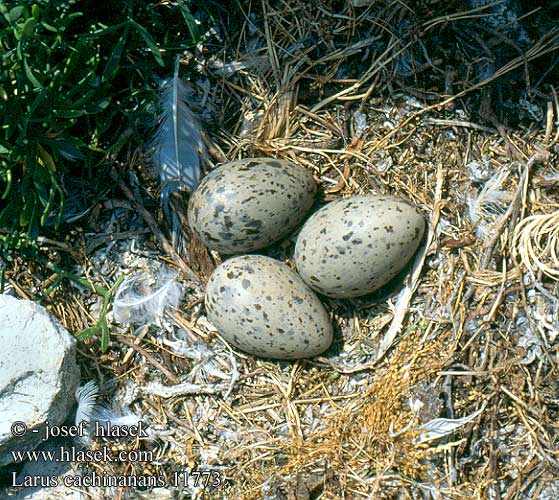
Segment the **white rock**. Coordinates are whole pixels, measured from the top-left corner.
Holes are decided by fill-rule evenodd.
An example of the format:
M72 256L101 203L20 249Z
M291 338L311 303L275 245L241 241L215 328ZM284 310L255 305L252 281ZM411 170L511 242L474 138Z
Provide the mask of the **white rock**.
M79 383L80 375L76 360L76 345L74 339L45 308L30 301L22 300L6 295L0 295L0 467L13 461L11 451L35 449L41 442L44 436L44 424L48 420L50 426L58 426L65 421L75 400L74 392ZM27 431L22 436L13 436L12 425L20 421L19 428L26 427Z

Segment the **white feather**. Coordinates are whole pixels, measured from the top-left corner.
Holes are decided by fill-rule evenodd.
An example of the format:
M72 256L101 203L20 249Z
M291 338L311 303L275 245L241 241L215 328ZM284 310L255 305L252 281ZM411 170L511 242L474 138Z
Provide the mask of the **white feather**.
M477 225L476 232L480 238L486 238L496 218L503 214L506 210L506 205L510 202L512 198L511 194L506 191L501 189L509 174L508 170L504 169L499 171L489 178L477 196L468 195L466 201L467 213L469 218L472 223Z
M75 394L78 404L75 420L76 425L78 425L83 421L87 424L91 423L98 394L98 387L95 381L92 380L81 386L77 389Z
M78 441L86 445L93 436L94 426L95 422L102 424L110 423L113 427L137 425L140 421L139 417L131 411L124 409L118 410L97 402L99 391L97 383L92 380L76 389L75 394L78 404L75 420L77 426L84 421L87 432L83 435L78 436Z
M175 274L164 272L154 275L144 273L127 277L117 289L113 303L113 315L115 320L124 324L138 324L142 325L156 323L163 315L167 308L176 309L180 301L181 291Z
M93 419L101 424L110 423L113 427L137 425L141 420L139 416L128 410L118 410L102 405L98 405L95 409L93 415Z
M164 212L173 229L174 234L178 228L178 218L169 212L169 198L172 192L176 191L187 190L193 191L198 185L200 174L200 155L205 154L205 149L202 139L200 126L194 114L188 104L188 89L178 75L179 61L177 57L174 77L163 80L160 85L160 95L161 113L158 120L158 128L153 139L152 146L154 150L152 160L159 174L161 185L161 201Z
M446 436L457 430L461 427L477 418L484 410L486 406L484 406L468 416L456 419L436 418L420 426L419 429L421 432L420 436L414 440L415 443L419 444Z

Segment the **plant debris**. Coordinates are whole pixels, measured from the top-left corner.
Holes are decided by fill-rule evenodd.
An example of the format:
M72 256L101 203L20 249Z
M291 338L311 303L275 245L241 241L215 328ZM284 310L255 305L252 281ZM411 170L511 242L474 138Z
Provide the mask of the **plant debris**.
M112 322L109 349L103 353L95 335L80 347L83 376L109 388L112 400L133 412L150 428L150 438L118 445L153 452L153 462L103 463L102 474L153 474L170 481L176 471L213 471L220 479L219 484L184 487L184 498L293 500L354 498L555 499L559 491L557 354L559 335L559 201L557 197L559 142L559 102L556 89L559 40L557 8L540 3L524 13L522 1L488 21L496 2L390 2L384 1L240 2L221 18L222 45L184 53L180 63L197 70L191 79L205 128L210 163L262 155L286 159L310 169L321 186L323 203L353 193L376 192L397 195L418 207L430 222L429 234L413 268L379 291L357 300L324 300L337 328L334 345L320 358L289 363L259 359L231 350L205 318L202 283L206 280L164 247L164 228L156 233L158 185L145 169L146 155L121 152L120 184L133 184L126 197L152 216L149 223L128 206L101 205L83 217L63 242L43 240L41 251L74 267L76 274L109 288L123 272L176 265L185 292L178 306L139 331ZM66 281L44 300L68 330L79 331L94 323L103 302L90 290ZM17 258L4 271L6 282L21 296L32 296L47 288L57 274ZM106 498L143 498L125 487L102 490ZM287 260L294 244L290 239L265 252ZM94 245L99 233L111 235ZM124 197L117 187L111 196Z

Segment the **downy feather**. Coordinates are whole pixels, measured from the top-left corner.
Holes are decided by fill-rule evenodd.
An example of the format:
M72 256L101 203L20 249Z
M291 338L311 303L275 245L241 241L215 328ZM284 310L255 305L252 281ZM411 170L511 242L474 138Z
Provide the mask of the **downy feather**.
M93 379L77 389L75 393L78 404L75 420L76 425L84 423L87 431L84 435L78 436L78 442L87 443L93 435L93 431L94 423L106 424L108 421L112 426L133 425L137 425L140 420L138 416L129 410L112 408L104 404L98 403L99 389L97 384Z
M511 200L511 195L502 188L509 174L509 170L503 169L496 173L486 181L480 192L476 196L468 195L466 199L466 204L467 214L471 222L476 225L476 232L479 238L485 238L489 235L490 230L496 219L506 211L506 206Z
M92 380L81 386L76 390L75 394L78 404L75 420L76 425L79 425L83 420L87 425L91 422L98 395L98 387L95 381Z
M179 60L177 56L175 66L174 77L163 80L160 85L160 95L161 113L158 120L159 124L152 143L154 150L152 161L158 172L161 185L161 203L166 217L172 228L174 239L180 234L180 224L177 216L169 211L169 199L172 192L184 190L194 190L198 185L200 174L200 155L204 154L205 150L201 135L201 130L197 120L187 103L189 90L179 76Z
M176 309L180 300L181 290L175 275L163 271L158 274L152 275L145 273L127 277L116 291L113 303L113 315L115 320L124 324L136 324L143 325L155 323L162 317L167 308Z

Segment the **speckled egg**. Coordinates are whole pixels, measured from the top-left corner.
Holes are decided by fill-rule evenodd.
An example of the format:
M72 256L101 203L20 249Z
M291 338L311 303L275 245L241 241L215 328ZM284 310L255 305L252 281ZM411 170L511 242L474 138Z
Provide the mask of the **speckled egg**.
M328 348L333 338L333 330L328 314L314 292L302 281L300 277L285 264L268 257L253 255L245 255L229 259L216 268L209 280L206 291L206 309L208 318L226 340L240 349L257 356L287 360L310 357L320 354Z
M325 206L308 219L298 235L294 257L297 269L303 280L315 290L327 296L338 298L356 297L372 292L385 284L403 268L416 251L421 241L425 228L424 219L416 209L408 204L393 197L376 195L358 195L334 201Z
M227 254L251 252L265 247L283 238L302 221L313 204L317 187L310 171L288 161L269 158L253 158L240 160L225 164L210 172L202 181L190 199L188 209L188 220L192 229L208 248Z

